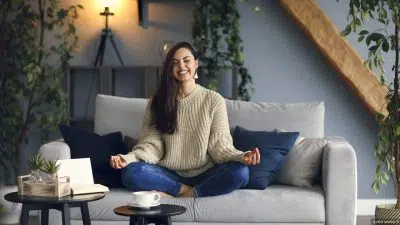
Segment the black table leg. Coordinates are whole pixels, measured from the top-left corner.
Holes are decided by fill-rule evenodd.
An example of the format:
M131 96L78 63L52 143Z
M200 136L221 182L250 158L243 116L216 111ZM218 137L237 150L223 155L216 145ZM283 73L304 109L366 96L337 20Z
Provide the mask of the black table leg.
M30 210L28 206L25 204L22 205L22 210L20 216L20 225L28 225L29 221L29 210Z
M48 225L49 223L49 209L42 209L41 212L41 225Z
M83 202L82 204L81 202L80 210L81 208L81 213L82 217L83 225L91 225L90 217L89 213L88 204L87 202Z
M165 217L154 218L154 221L155 225L171 225L171 220L169 216L165 216Z
M62 209L62 224L65 225L70 225L70 208L68 204L63 204Z
M137 225L137 218L135 216L131 216L130 218L130 222L129 225Z
M147 225L148 224L146 220L147 219L143 217L139 217L138 220L137 225Z

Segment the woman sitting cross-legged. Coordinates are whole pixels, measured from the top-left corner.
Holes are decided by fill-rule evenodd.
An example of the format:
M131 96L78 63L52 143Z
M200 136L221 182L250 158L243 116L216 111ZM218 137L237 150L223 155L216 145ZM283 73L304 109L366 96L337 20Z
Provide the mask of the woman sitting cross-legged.
M122 169L122 183L133 191L155 190L165 195L171 195L177 197L195 197L214 196L229 193L246 185L249 179L248 165L254 165L260 163L260 154L257 148L244 152L238 150L234 148L229 126L226 107L224 99L219 93L205 88L196 83L198 63L198 59L192 46L186 42L179 42L168 53L163 65L161 81L157 91L147 105L139 141L127 155L116 155L111 157L110 164L114 169Z

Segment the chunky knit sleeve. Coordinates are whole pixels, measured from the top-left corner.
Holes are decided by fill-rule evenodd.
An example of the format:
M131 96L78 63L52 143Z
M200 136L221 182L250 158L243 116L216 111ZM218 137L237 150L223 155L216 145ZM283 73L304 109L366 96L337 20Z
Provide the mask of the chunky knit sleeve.
M150 108L151 102L150 100L146 108L145 115L143 119L142 129L141 132L138 143L133 148L131 152L126 155L120 155L128 164L134 162L142 160L148 163L155 164L159 162L163 158L164 152L164 148L163 141L161 135L155 127L151 125L151 112Z
M233 141L230 132L228 118L225 101L223 97L219 95L215 95L212 101L211 112L212 120L211 129L208 146L208 152L212 159L217 163L223 163L231 161L243 162L243 157L245 153L236 149L233 145Z

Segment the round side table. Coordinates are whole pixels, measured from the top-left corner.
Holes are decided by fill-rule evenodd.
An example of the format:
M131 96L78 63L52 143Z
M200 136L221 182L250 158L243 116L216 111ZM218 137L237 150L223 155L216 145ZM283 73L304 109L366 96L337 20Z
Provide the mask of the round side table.
M105 197L104 193L89 194L75 195L70 195L62 197L47 197L33 196L19 195L17 191L4 195L5 200L12 202L18 203L22 203L22 209L20 217L20 225L27 225L29 218L29 210L41 210L41 225L48 225L49 209L55 209L61 211L62 215L62 221L63 225L70 225L70 208L75 207L80 207L83 223L85 225L91 225L88 206L88 202L97 200L101 199Z
M114 209L114 213L121 216L126 216L130 217L130 221L129 225L146 225L150 223L155 223L155 225L171 225L171 216L182 214L186 212L186 208L182 206L167 204L162 204L159 206L153 207L149 209L145 209L128 206L121 206Z

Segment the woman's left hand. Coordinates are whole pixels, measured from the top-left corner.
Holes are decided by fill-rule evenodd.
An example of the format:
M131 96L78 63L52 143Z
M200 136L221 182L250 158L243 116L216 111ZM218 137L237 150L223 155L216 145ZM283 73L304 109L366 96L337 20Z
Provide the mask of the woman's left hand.
M258 148L253 148L252 150L244 155L244 164L249 165L255 165L260 163L260 154Z

